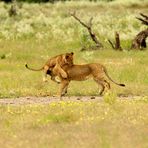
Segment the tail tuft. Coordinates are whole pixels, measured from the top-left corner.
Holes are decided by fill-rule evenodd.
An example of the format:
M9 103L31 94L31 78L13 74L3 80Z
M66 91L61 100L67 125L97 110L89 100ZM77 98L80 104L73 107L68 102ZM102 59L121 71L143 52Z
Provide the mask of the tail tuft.
M119 84L120 86L125 87L125 84Z

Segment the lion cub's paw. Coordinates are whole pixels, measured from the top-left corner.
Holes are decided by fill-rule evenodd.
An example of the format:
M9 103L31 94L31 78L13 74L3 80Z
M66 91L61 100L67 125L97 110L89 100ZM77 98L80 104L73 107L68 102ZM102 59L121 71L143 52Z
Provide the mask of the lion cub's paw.
M65 79L68 77L67 74L68 73L61 73L62 78L66 78Z
M49 81L45 78L43 78L43 82L47 82Z
M53 95L53 97L58 98L61 100L63 100L62 96L60 95Z

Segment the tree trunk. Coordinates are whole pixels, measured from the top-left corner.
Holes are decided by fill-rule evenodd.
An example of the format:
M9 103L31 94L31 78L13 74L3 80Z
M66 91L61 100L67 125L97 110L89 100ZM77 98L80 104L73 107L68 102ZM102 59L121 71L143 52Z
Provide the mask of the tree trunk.
M141 49L142 50L147 47L146 43L146 39L148 36L148 29L144 30L137 34L135 38L134 38L132 42L131 49Z
M115 49L118 50L122 50L121 46L120 45L120 40L119 33L117 32L115 32L115 41L116 41L115 45Z

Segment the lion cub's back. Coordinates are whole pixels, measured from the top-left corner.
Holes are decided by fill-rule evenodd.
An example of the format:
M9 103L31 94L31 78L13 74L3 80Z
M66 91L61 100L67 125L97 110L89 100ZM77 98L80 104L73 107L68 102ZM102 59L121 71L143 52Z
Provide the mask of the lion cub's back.
M88 67L88 63L87 65L74 65L66 70L70 79L73 80L79 80L77 81L85 80L87 76L88 77L91 73L91 70L89 66Z

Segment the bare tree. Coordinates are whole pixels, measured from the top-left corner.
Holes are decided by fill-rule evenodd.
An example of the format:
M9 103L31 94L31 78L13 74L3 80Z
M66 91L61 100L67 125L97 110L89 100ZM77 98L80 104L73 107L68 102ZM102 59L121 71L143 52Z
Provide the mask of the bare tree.
M82 21L76 16L76 12L71 12L70 15L74 17L79 23L87 29L91 38L94 42L95 43L97 48L103 47L104 46L100 43L95 34L92 30L92 20L93 20L92 16L87 24Z

